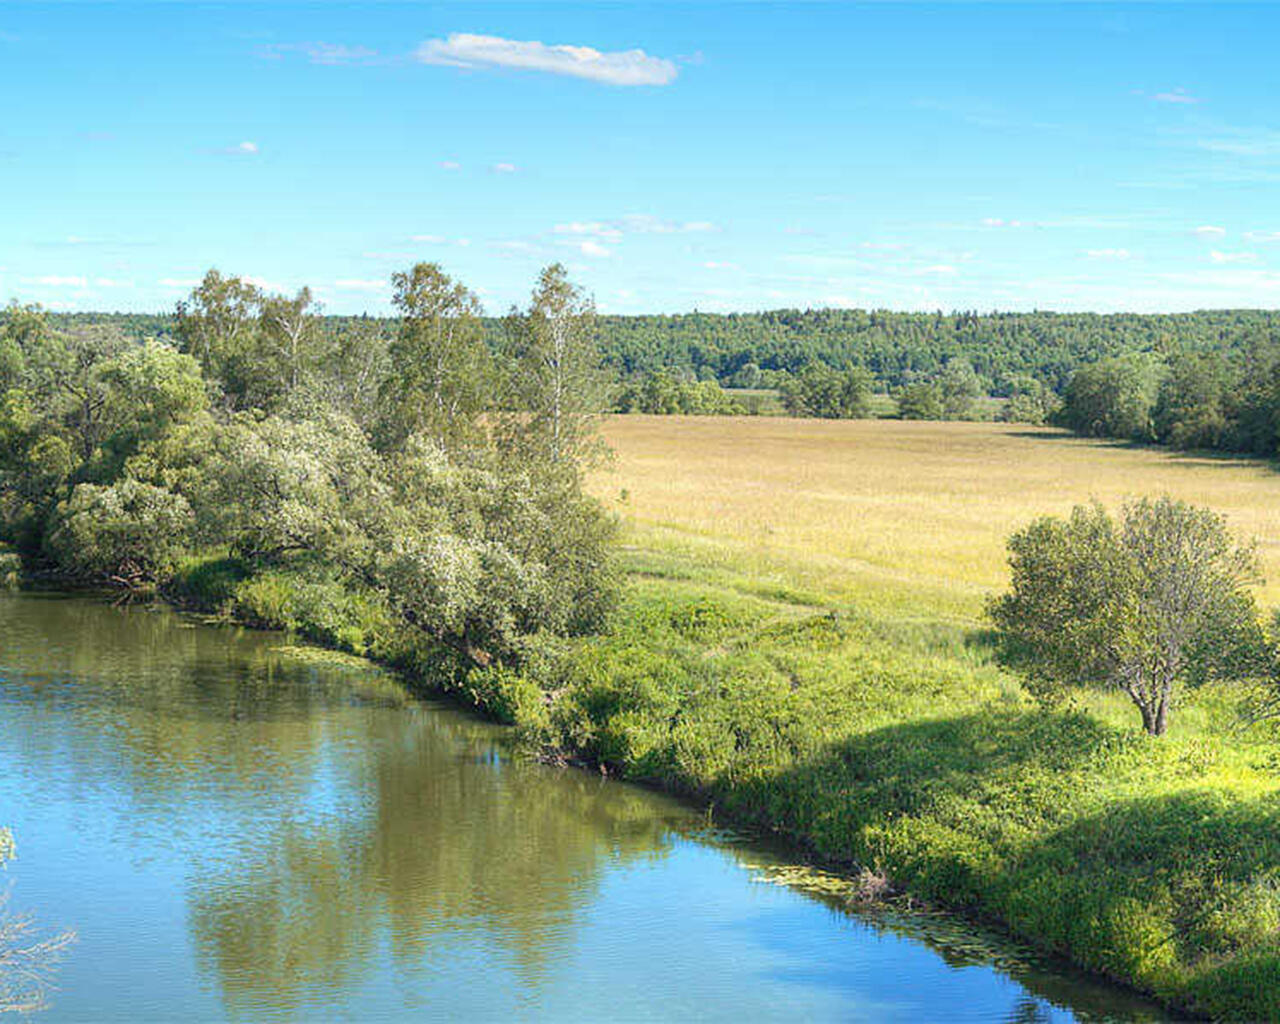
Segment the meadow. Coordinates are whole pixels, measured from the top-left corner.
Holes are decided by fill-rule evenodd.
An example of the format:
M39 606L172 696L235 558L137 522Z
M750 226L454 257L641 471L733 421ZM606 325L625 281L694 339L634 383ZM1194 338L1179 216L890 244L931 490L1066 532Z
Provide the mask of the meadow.
M621 514L627 588L614 633L574 652L550 703L516 699L511 717L548 741L626 776L699 796L730 818L764 826L869 879L991 920L1076 962L1198 1013L1225 1019L1280 1019L1280 743L1269 725L1243 726L1237 715L1238 692L1215 685L1185 694L1162 741L1142 736L1135 710L1120 695L1081 690L1060 707L1042 708L993 657L983 618L983 601L1006 583L1004 539L1029 520L1095 498L1114 509L1126 498L1164 493L1218 509L1240 537L1256 538L1267 578L1259 597L1268 611L1280 602L1280 475L1269 465L1082 440L1048 429L1000 424L627 416L611 418L603 426L615 459L590 480L595 494Z

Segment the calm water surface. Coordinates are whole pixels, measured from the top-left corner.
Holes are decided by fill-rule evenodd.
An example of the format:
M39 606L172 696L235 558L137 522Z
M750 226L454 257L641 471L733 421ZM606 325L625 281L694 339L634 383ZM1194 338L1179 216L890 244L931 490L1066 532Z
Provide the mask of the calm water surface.
M760 883L760 867L778 859L750 843L714 837L696 811L647 791L514 758L503 731L436 704L414 701L377 671L310 660L278 635L198 625L162 608L118 609L90 598L0 595L0 822L13 826L20 854L7 873L14 907L79 933L43 1020L289 1020L467 1018L993 1021L1156 1020L1161 1014L1131 995L1033 961L950 922L870 919L849 914L788 888Z

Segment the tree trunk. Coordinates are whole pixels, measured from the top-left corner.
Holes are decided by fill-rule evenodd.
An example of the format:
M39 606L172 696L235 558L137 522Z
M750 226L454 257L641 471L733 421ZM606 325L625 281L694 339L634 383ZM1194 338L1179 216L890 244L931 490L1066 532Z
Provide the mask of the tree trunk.
M1137 702L1142 716L1144 729L1150 735L1158 737L1164 735L1167 729L1167 719L1169 700L1168 693L1159 696L1154 703L1146 701Z

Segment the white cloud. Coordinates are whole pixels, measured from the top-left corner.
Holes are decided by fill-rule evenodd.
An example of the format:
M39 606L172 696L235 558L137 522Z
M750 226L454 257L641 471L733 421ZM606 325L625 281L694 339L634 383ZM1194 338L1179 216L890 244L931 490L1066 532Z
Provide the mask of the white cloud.
M1227 232L1224 228L1217 226L1205 225L1196 228L1193 232L1196 236L1203 238L1220 238L1225 236Z
M629 214L619 218L607 221L575 221L556 224L551 231L558 235L588 237L611 243L619 243L627 234L652 235L670 235L711 232L719 229L709 221L697 221L679 222L666 220L647 214Z
M589 235L613 241L619 240L623 234L622 230L615 224L596 221L589 222L572 222L554 225L553 231L557 234L578 235Z
M1210 261L1220 265L1250 263L1258 262L1258 255L1248 252L1234 252L1230 253L1215 250L1210 253Z
M1211 130L1214 134L1194 139L1192 144L1197 148L1213 153L1237 156L1272 157L1280 154L1280 131L1264 127L1223 125Z
M312 64L335 66L353 64L368 64L378 56L377 51L359 45L353 46L317 41L313 42L272 44L263 45L258 51L260 57L271 60L281 60L286 53L303 53Z
M40 285L50 287L72 287L83 288L87 286L88 282L84 276L74 275L45 275L33 278L23 278L24 283Z
M946 264L936 264L925 268L920 272L927 275L948 276L953 275L957 273L957 269L953 266Z
M197 279L183 279L166 277L159 280L159 284L164 287L173 288L193 288L201 282Z
M429 234L412 235L410 240L416 243L437 244L446 244L447 240L444 236Z
M1171 90L1155 93L1150 98L1157 102L1173 104L1193 105L1202 102L1201 99L1190 94L1184 88L1176 88Z
M251 156L259 154L259 147L257 143L246 140L234 145L223 148L220 152L229 155Z
M1024 226L1023 221L991 217L987 217L982 220L982 226L990 228L1019 228Z
M94 278L94 285L98 287L107 288L132 288L134 282L102 277Z
M321 42L302 44L311 63L330 65L338 65L354 63L364 63L377 56L377 51L361 46L351 46Z
M286 287L282 284L255 276L250 276L246 275L241 279L246 283L264 292L277 293L283 293L287 291Z
M593 240L588 240L581 243L578 248L584 255L597 258L603 258L611 255L611 251Z
M1280 243L1280 231L1250 231L1245 233L1245 238L1250 241L1265 244L1276 243Z
M1120 261L1129 260L1132 256L1129 250L1122 248L1103 248L1087 250L1085 254L1087 258L1095 260Z
M711 270L730 270L737 269L737 265L733 263L710 260L703 262L703 268Z
M388 284L384 281L372 279L360 279L344 278L333 281L333 287L339 290L373 292L382 291L388 288Z
M447 171L457 171L461 169L461 165L458 161L450 160L440 162L440 168Z
M717 230L715 225L707 221L693 221L681 223L664 220L649 214L630 214L620 218L619 225L626 231L642 234L706 233Z
M548 45L538 41L520 41L467 33L452 33L445 39L431 39L422 43L415 52L415 59L422 63L476 69L502 68L570 76L617 86L665 85L674 80L679 72L672 61L652 56L639 49L613 52L601 52L590 47L560 44Z
M491 170L496 173L507 174L516 173L518 169L516 165L508 162L502 162L492 165Z

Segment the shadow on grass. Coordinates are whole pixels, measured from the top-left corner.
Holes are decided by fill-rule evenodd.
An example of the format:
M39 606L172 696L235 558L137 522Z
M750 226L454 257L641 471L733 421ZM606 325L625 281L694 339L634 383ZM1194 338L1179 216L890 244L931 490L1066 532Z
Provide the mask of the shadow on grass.
M902 817L949 819L962 804L1017 791L1032 774L1047 784L1084 772L1141 739L1079 712L991 708L961 716L914 721L883 727L824 748L801 762L736 783L723 797L737 812L776 827L780 822L796 837L808 840L824 858L838 862L868 864L866 831ZM970 824L962 816L947 828ZM1042 809L1053 818L1057 807Z
M1217 1017L1280 1020L1280 791L1250 796L1194 786L1180 769L1174 751L1131 730L1120 730L1079 712L994 708L966 715L886 726L827 747L800 763L739 783L721 797L733 811L787 832L829 862L881 869L910 893L1004 923L1014 934L1085 967Z
M1226 451L1209 449L1179 449L1153 442L1145 442L1130 439L1088 436L1064 430L1043 431L1020 430L1009 432L1006 436L1013 438L1052 443L1069 441L1101 448L1128 451L1147 451L1165 456L1172 462L1181 464L1187 467L1231 467L1254 466L1280 473L1280 460L1255 453Z

